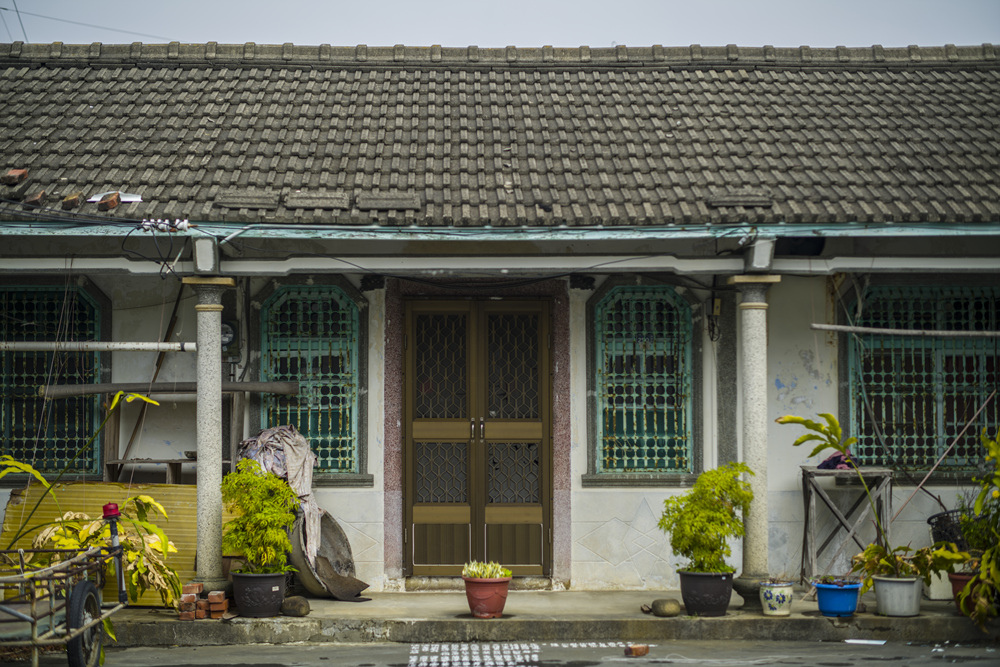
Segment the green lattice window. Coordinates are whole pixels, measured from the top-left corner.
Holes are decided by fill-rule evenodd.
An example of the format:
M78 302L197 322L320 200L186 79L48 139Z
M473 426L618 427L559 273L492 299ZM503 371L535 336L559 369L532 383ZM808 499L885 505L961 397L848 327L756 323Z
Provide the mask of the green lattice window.
M691 311L687 303L672 288L620 286L611 289L595 308L596 387L598 436L597 472L615 473L646 472L690 473L694 469L691 424Z
M99 449L97 443L77 457L79 450L94 433L99 423L99 396L93 395L44 401L39 395L39 387L49 384L84 384L100 382L99 353L64 352L1 351L0 356L0 428L2 432L1 452L30 463L39 470L50 473L66 470L72 474L92 474L100 472ZM100 339L100 308L84 290L76 287L0 286L0 341L91 341Z
M1000 386L1000 340L989 337L950 337L926 335L866 335L852 336L849 345L851 416L859 440L855 452L864 463L918 471L930 469L991 393ZM956 332L995 331L1000 329L1000 289L988 287L903 287L875 286L866 292L860 303L860 316L854 323L860 326L910 330ZM1000 401L993 400L940 464L939 471L960 474L972 472L981 460L982 450L978 435L984 426L992 433L1000 423ZM885 440L885 448L879 440L880 432ZM858 312L857 302L851 312Z
M359 336L359 313L356 304L337 286L286 286L278 289L262 307L262 352L261 375L264 381L296 381L300 383L299 395L293 396L264 395L262 409L262 427L292 424L308 439L319 460L318 473L358 473L357 455L359 388L358 380Z

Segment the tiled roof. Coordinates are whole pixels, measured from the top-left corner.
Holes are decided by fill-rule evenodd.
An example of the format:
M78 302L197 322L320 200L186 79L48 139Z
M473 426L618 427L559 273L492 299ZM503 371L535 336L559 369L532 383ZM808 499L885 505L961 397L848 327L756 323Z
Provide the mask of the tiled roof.
M124 203L102 216L339 225L504 226L594 226L795 222L1000 222L1000 60L995 46L919 48L663 48L507 49L189 44L0 44L0 177L13 169L28 169L27 179L0 186L0 198L23 203L0 207L3 219L27 219L26 200L44 190L41 205L58 209L63 198L78 191L87 197L113 190L142 195L142 203ZM97 203L84 203L61 214L97 213Z

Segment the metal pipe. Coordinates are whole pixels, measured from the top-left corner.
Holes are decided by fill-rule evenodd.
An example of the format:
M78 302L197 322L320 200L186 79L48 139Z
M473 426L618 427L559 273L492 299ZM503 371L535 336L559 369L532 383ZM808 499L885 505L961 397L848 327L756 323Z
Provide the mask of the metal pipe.
M938 337L1000 337L1000 331L975 331L953 330L923 330L882 328L825 324L813 323L809 327L816 330L863 334Z
M93 394L114 393L120 391L128 393L160 394L197 393L197 382L139 382L137 383L111 383L39 386L39 395L49 399ZM239 382L223 381L222 386L222 393L246 392L255 393L268 393L286 395L297 395L299 391L299 382Z
M0 342L0 350L5 351L34 352L55 352L62 351L85 352L124 351L197 352L197 346L196 342L145 342L87 341L43 342L34 341L20 341L16 342Z

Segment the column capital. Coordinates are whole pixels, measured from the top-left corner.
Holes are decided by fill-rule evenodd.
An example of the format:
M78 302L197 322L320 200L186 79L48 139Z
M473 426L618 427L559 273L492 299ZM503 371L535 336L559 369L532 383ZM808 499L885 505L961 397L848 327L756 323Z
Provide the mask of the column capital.
M780 282L782 276L767 274L745 274L728 277L727 283L736 286L741 293L741 302L739 307L744 310L750 308L767 309L766 296L768 288L773 284Z
M235 287L235 279L226 277L205 277L190 276L182 278L182 284L191 285L195 287L203 286L224 287Z
M731 276L727 280L727 284L741 286L751 284L763 284L767 285L781 282L781 276L772 274L744 274Z

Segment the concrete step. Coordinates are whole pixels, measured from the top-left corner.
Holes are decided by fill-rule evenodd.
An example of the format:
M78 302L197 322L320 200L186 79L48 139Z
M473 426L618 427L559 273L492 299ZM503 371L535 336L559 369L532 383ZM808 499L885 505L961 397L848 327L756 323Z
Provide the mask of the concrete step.
M472 617L463 592L446 592L373 593L369 602L344 602L326 599L310 599L311 612L307 617L181 621L171 609L128 608L113 616L119 646L192 646L255 643L326 642L353 643L378 642L457 642L620 641L648 641L712 639L796 640L835 641L861 639L909 642L936 642L995 643L1000 641L1000 623L993 622L984 633L965 617L957 614L952 601L924 601L919 617L889 618L866 612L843 619L821 617L814 602L803 599L804 591L797 591L790 617L767 617L758 612L741 612L739 596L733 595L734 603L725 617L701 618L684 615L672 618L659 618L643 613L639 607L658 598L681 598L678 591L511 591L502 619L483 620ZM868 609L874 609L874 598L870 593L862 599Z

